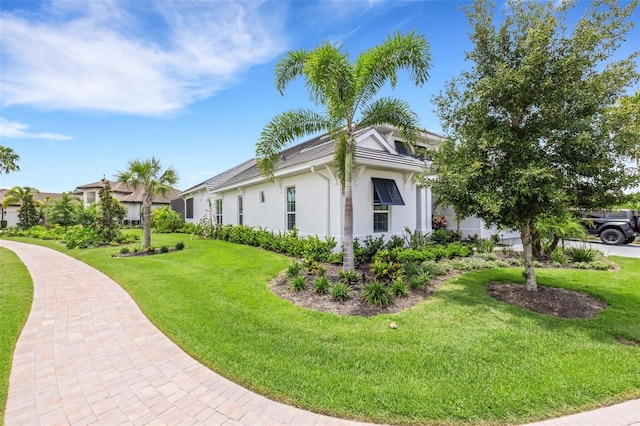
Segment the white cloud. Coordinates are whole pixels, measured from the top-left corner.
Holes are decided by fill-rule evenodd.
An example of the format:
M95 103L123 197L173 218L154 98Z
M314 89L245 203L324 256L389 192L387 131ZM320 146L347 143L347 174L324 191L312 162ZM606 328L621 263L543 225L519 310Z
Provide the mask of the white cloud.
M31 105L47 110L92 110L145 115L159 115L174 111L192 102L208 97L231 84L237 76L253 65L270 61L286 47L279 37L281 25L276 8L266 8L259 2L176 1L158 0L131 2L124 0L66 0L50 2L40 15L3 12L1 36L3 70L0 81L2 105Z
M29 138L33 139L64 140L70 140L73 138L66 135L51 133L32 133L27 131L29 126L20 122L10 121L0 116L0 139L5 138Z

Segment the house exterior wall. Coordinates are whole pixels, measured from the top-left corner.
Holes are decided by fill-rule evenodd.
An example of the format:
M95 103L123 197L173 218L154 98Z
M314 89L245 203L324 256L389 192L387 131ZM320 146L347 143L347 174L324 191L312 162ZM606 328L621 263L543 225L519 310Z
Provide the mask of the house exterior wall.
M508 242L520 238L519 232L510 230L500 231L495 227L488 227L484 221L477 217L471 217L463 219L457 224L455 220L456 215L452 208L448 207L443 213L448 222L448 229L455 230L458 228L463 238L476 235L480 238L485 239L491 238L497 234L501 241Z
M7 206L7 208L3 210L3 214L4 212L2 219L3 220L7 221L7 227L12 227L17 226L18 220L19 222L18 215L19 206Z
M324 168L316 170L310 168L307 172L279 179L275 182L267 181L237 189L211 194L201 191L182 195L185 199L194 198L194 217L186 221L196 223L206 214L210 198L212 207L215 199L222 199L223 207L223 223L238 225L238 196L243 196L243 224L254 227L262 227L277 232L286 231L286 189L292 186L296 187L296 227L301 236L316 235L320 238L331 236L335 238L338 250L343 242L341 236L344 231L344 204L341 186L337 178ZM387 239L394 235L402 235L406 227L414 230L419 225L430 224L431 210L426 201L426 191L415 186L413 179L402 173L375 169L365 168L353 182L354 237L362 240L369 235L376 237L382 235ZM373 233L373 190L372 177L394 180L406 205L390 206L388 233ZM264 202L261 202L261 192L264 196ZM418 202L424 198L421 206ZM422 197L417 195L422 190Z

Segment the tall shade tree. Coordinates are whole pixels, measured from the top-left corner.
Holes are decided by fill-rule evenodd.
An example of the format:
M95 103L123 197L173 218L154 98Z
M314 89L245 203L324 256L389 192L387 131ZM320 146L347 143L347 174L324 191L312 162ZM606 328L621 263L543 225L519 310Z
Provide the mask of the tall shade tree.
M571 207L594 207L613 203L637 177L629 167L619 126L608 118L607 111L638 79L634 55L615 61L612 57L632 26L630 18L638 2L594 1L581 19L569 29L565 23L567 12L577 2L565 1L558 8L551 2L508 0L509 10L499 27L494 26L494 5L486 0L478 0L466 8L474 49L466 54L466 59L472 62L472 67L448 83L444 92L434 99L448 138L434 160L435 171L439 177L433 188L441 203L449 203L460 216L476 215L491 225L519 230L524 248L526 286L528 290L537 290L532 251L532 238L535 220L544 216L562 216Z
M10 148L0 145L0 174L7 174L19 170L19 166L17 164L18 159L19 161L19 156Z
M142 188L143 229L144 240L143 247L146 248L151 245L151 231L150 227L151 207L153 198L158 195L166 196L173 186L178 180L178 176L175 170L170 167L163 171L159 159L153 157L148 160L133 160L129 162L127 170L118 172L114 177L119 181L128 185L135 190Z
M636 91L634 95L626 96L620 99L618 103L609 111L611 120L621 129L620 134L627 146L627 154L634 162L636 168L640 168L640 91Z
M425 38L412 32L406 36L398 33L388 37L381 45L362 52L353 63L340 46L326 42L313 50L301 50L291 51L277 63L275 71L275 86L282 96L289 83L298 77L304 78L311 101L324 109L321 113L306 109L295 109L276 116L264 127L256 148L257 164L264 176L273 177L278 159L278 153L298 138L324 131L328 133L335 145L335 166L343 187L344 207L344 252L343 269L354 269L353 237L352 173L355 153L355 135L360 129L383 124L395 126L408 144L415 144L419 134L417 117L406 102L391 98L375 99L376 95L387 82L393 89L397 85L399 69L407 69L413 83L420 87L427 81L431 58L429 45Z
M30 228L38 224L39 219L39 215L35 206L41 206L43 205L42 201L35 199L33 195L40 192L36 188L15 186L5 193L5 197L2 201L2 206L5 210L9 205L19 203L20 207L18 210L18 227L25 229Z

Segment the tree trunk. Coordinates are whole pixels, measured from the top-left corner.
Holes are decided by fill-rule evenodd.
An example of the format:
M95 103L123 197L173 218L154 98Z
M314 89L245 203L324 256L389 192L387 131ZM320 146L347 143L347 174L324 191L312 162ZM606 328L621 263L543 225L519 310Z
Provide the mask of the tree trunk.
M143 231L144 243L143 248L145 249L151 245L151 232L150 227L151 205L151 199L145 195L143 198Z
M345 167L344 176L345 180L344 197L345 204L344 219L344 233L343 256L343 270L354 270L353 234L353 214L352 191L352 160L351 145L352 141L349 137L347 141L345 151Z
M530 220L521 221L520 230L523 247L525 269L524 274L526 281L526 289L530 291L537 291L537 284L535 274L533 258L533 253L532 234L530 224Z

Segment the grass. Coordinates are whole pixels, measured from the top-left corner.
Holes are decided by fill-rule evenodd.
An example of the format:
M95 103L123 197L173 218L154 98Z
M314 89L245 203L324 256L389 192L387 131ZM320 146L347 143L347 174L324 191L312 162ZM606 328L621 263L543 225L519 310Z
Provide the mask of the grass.
M111 258L118 248L63 251L105 272L123 286L158 327L194 357L222 375L269 397L311 410L341 417L389 423L421 424L482 423L491 424L522 423L594 408L602 405L640 397L640 347L620 345L615 338L640 342L640 262L636 259L614 258L620 265L620 271L537 270L539 284L587 292L605 300L610 307L593 319L567 320L541 315L495 301L483 289L491 281L523 282L520 268L472 272L451 280L425 302L401 313L367 318L339 316L307 310L275 297L265 283L289 264L288 258L262 250L223 242L188 240L184 251L138 258ZM170 245L184 239L184 235L153 235L153 246ZM398 329L389 329L389 322L396 322ZM53 242L36 242L55 247Z
M26 268L15 254L8 250L0 248L0 425L3 424L4 414L6 406L10 369L15 345L20 332L27 318L33 300L33 286L31 278Z

